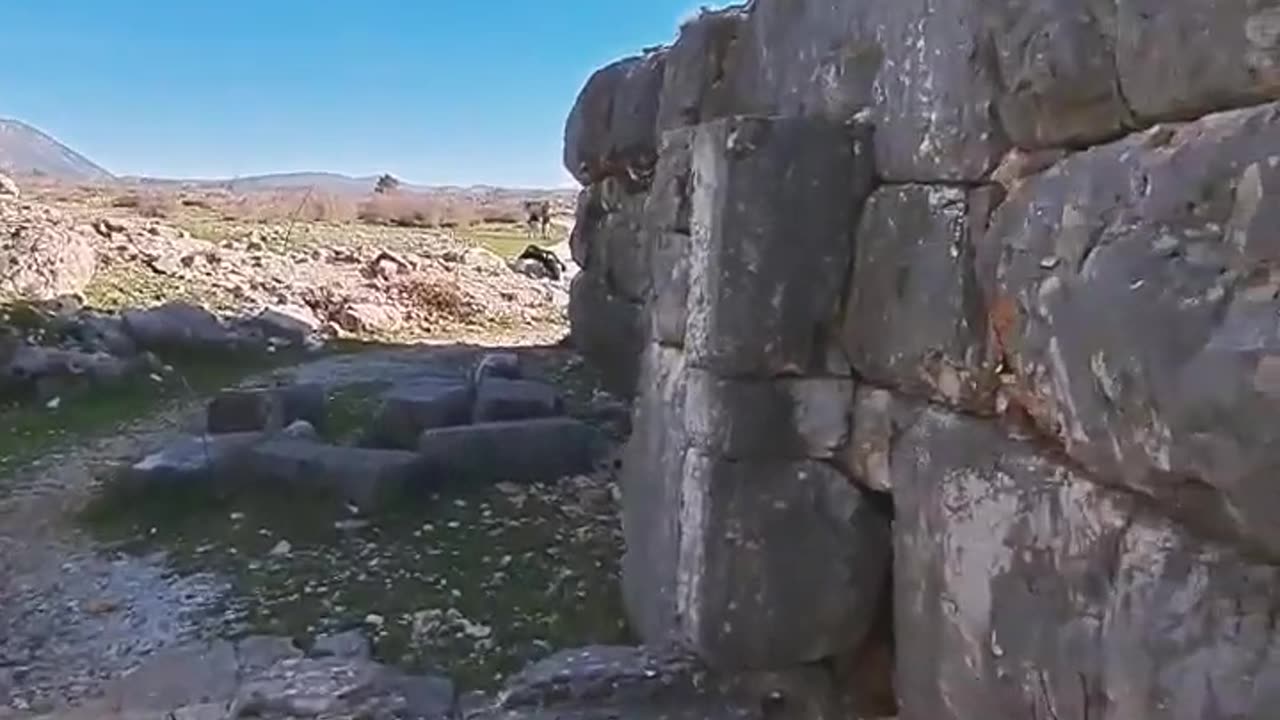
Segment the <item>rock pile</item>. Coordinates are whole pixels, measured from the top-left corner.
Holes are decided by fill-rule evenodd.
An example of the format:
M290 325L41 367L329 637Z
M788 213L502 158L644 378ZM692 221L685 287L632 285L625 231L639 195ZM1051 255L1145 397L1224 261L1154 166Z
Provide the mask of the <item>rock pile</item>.
M210 401L205 416L205 434L185 437L136 463L123 477L127 485L142 489L165 485L203 483L220 492L249 487L276 486L333 494L369 512L404 496L434 491L451 484L542 481L591 472L607 450L605 439L592 426L566 416L563 400L552 386L522 378L517 356L498 353L481 359L471 377L429 376L389 389L382 395L380 409L358 447L328 444L321 440L327 424L327 388L317 384L299 384L226 390Z
M1269 469L1275 467L1280 303L1265 219L1278 205L1266 195L1280 142L1274 9L1256 4L1149 3L1136 0L1064 10L1056 3L758 0L748 6L703 14L683 27L676 44L609 65L589 79L566 125L565 166L584 184L572 246L582 270L571 291L572 336L618 391L639 396L624 476L625 590L633 624L650 643L676 640L724 673L799 672L821 662L828 688L847 701L835 718L897 712L906 720L1024 717L1268 718L1280 693L1276 599L1280 583L1280 533ZM874 633L891 614L894 633Z

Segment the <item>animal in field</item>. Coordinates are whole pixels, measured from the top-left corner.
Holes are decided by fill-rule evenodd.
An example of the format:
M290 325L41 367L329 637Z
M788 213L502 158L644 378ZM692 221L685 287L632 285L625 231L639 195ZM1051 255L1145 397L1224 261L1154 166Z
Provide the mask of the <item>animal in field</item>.
M551 204L548 200L541 201L526 201L524 205L527 231L530 238L540 234L541 239L547 239L551 220Z

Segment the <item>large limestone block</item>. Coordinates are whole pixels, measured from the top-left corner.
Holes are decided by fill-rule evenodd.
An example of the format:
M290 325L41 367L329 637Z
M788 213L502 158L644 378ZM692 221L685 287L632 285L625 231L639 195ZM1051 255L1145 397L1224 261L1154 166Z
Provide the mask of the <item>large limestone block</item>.
M643 301L648 295L650 279L646 239L642 232L646 194L629 192L622 182L612 178L607 178L585 190L579 201L578 216L570 240L571 251L583 270L604 278L615 291L635 302Z
M1009 367L1009 401L1020 406L1077 461L1099 475L1159 499L1179 517L1212 531L1232 531L1274 557L1280 557L1280 494L1275 492L1274 469L1280 461L1280 330L1274 320L1280 309L1280 278L1270 269L1280 255L1275 229L1280 207L1267 190L1280 184L1280 107L1263 106L1211 116L1186 126L1164 127L1074 156L1023 185L995 214L982 265L995 267L991 318Z
M978 181L994 169L1009 144L997 119L998 89L992 63L982 61L986 48L984 23L973 0L877 0L865 4L864 41L873 43L882 57L872 91L871 112L877 127L875 144L877 171L886 178L899 181Z
M620 483L622 495L622 524L626 548L623 559L622 590L631 625L645 642L658 643L668 640L676 632L676 608L675 591L679 550L680 496L685 454L689 443L684 431L686 388L685 355L681 351L654 344L646 349L642 365L640 389L633 416L633 432L625 448Z
M1280 97L1280 3L1275 0L1221 0L1213 3L1200 0L1118 0L1119 26L1116 60L1123 92L1136 114L1144 120L1189 119L1209 112L1269 101Z
M591 76L578 97L567 121L565 131L564 164L567 170L584 185L612 176L640 186L646 185L655 160L657 140L657 117L665 69L665 52L651 52L616 62L599 70Z
M678 128L663 135L654 181L645 203L643 228L650 275L650 331L655 341L682 347L685 337L688 306L689 236L691 232L692 198L692 146L696 128Z
M877 613L889 564L889 520L851 482L827 464L813 461L728 461L694 450L687 453L681 488L677 607L686 641L713 666L729 669L776 668L813 662L860 647Z
M987 313L976 273L975 241L985 231L992 190L942 186L904 185L886 186L874 193L864 209L857 235L857 248L842 332L843 345L851 363L866 378L905 393L976 409L989 405L994 388L994 374L987 350Z
M678 39L668 50L657 126L663 131L678 127L694 125L733 113L733 100L725 81L730 52L746 25L747 13L740 7L732 7L719 11L704 11L681 27Z
M834 317L851 256L855 210L869 192L872 170L866 138L856 129L807 118L772 119L735 117L699 126L693 148L692 234L689 255L689 312L685 339L692 365L726 376L771 376L802 373L822 365L827 330Z
M931 410L900 444L895 461L895 608L900 716L903 720L960 720L1009 717L1114 720L1264 719L1273 717L1280 697L1280 637L1275 621L1280 568L1252 562L1229 546L1201 540L1152 511L1134 496L1105 488L1036 453L1032 444L1011 440L996 426Z
M1114 137L1133 123L1121 89L1116 64L1117 22L1115 0L1082 0L1066 3L1053 0L999 0L981 3L984 19L991 28L1000 83L999 107L1001 124L1013 142L1026 149L1090 143Z

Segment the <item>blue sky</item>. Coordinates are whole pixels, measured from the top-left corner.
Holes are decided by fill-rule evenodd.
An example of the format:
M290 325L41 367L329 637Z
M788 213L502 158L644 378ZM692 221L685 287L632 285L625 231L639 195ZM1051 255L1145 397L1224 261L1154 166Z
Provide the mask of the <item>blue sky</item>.
M175 177L230 177L274 172L320 170L360 175L391 172L413 182L553 186L570 184L559 162L564 118L588 73L605 62L674 37L678 22L698 8L695 0L0 0L0 114L35 125L117 174Z

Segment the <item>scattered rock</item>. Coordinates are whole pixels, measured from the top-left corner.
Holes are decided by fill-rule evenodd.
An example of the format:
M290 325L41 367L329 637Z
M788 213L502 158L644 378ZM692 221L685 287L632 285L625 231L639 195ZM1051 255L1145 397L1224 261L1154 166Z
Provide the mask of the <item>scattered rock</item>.
M477 387L489 378L500 378L510 380L518 380L523 378L523 372L519 355L511 352L502 352L500 353L488 353L478 362L471 376L471 384L473 388Z
M358 629L318 637L309 654L313 657L334 657L342 659L369 660L372 656L372 645L367 636Z
M341 328L350 332L373 333L393 331L399 327L404 319L402 313L396 306L367 303L352 303L345 306L336 316L336 321Z
M254 320L269 337L279 337L300 345L320 331L322 323L310 308L304 305L278 305L265 308Z
M83 292L92 279L99 263L90 235L58 215L46 221L29 222L0 214L0 298L44 300Z
M4 174L0 174L0 198L6 198L15 199L21 197L21 192L19 186L11 178Z

